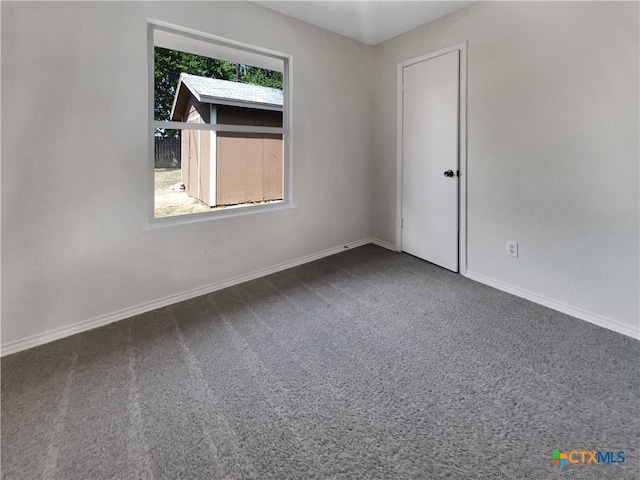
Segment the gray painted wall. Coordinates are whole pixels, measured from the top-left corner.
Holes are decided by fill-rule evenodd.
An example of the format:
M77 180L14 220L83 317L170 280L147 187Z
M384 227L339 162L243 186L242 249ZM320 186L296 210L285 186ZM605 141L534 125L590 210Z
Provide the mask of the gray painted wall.
M639 53L638 2L480 2L374 47L374 78L375 122L372 203L374 209L373 236L388 242L395 242L396 208L396 68L398 62L468 40L468 273L557 302L602 320L620 324L638 332L639 306ZM506 255L506 240L519 241L520 257L516 259Z

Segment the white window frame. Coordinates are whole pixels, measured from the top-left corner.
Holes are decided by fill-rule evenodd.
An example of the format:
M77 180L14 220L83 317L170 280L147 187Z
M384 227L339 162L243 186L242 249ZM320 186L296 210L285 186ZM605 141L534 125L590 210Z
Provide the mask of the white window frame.
M292 153L293 149L292 136L292 56L282 53L250 45L156 20L148 19L148 94L149 180L148 207L149 217L148 228L175 225L256 214L265 214L294 208L292 182ZM155 218L155 177L154 133L157 128L184 130L199 130L208 131L215 135L217 131L228 132L277 134L283 135L283 201L258 205L238 205L208 212L193 213L159 218ZM211 123L199 123L189 124L185 122L157 121L154 114L155 94L154 67L154 49L157 46L223 60L240 62L254 66L278 71L283 70L283 127L273 127L242 125L222 125Z

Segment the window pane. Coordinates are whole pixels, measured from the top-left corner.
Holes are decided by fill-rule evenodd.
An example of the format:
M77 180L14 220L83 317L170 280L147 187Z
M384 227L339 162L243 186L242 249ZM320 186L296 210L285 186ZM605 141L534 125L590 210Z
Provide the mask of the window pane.
M231 206L252 205L283 201L283 135L229 132L217 132L202 130L158 130L155 137L155 218L216 210Z
M283 76L281 72L155 46L154 51L154 119L158 121L171 121L247 125L282 126L283 96ZM221 116L218 121L218 110Z

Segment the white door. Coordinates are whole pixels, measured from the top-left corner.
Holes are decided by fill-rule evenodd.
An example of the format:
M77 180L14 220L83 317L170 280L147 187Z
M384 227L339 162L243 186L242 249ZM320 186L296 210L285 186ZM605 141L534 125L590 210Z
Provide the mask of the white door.
M459 156L458 151L459 129L459 98L460 52L456 50L403 68L402 133L402 250L423 259L453 271L458 271L458 225L459 221L458 204L458 182Z

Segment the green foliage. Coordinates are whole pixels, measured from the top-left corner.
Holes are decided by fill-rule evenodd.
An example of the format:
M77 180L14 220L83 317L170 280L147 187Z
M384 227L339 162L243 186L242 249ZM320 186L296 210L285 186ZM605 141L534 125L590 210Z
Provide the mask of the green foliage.
M180 74L185 73L213 78L265 86L282 89L283 85L283 76L281 72L273 71L197 55L159 47L154 47L154 70L155 92L154 116L157 121L169 120L171 110ZM179 132L175 130L169 131L158 130L155 134L165 136L172 132Z
M281 72L243 65L240 65L240 77L238 81L245 83L270 87L279 89L283 89L283 76Z

